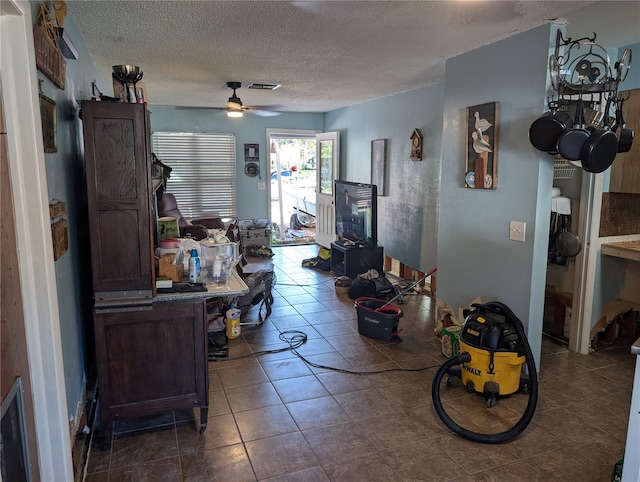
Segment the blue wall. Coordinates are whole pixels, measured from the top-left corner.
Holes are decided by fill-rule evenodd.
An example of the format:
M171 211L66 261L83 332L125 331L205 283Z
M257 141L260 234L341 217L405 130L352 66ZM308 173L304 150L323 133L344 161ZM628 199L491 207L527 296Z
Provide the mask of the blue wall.
M455 308L464 308L476 297L501 300L511 307L528 327L534 354L540 351L553 165L550 157L535 150L528 141L528 127L545 106L546 75L550 39L556 36L547 25L449 60L446 65L445 83L326 113L325 130L338 130L341 134L341 177L346 180L368 182L370 178L370 144L372 139L387 138L389 147L388 164L389 197L379 197L379 236L387 254L411 266L425 270L438 266L438 298ZM498 189L494 190L473 190L464 188L467 106L499 101ZM409 138L414 128L419 128L425 136L424 161L409 161ZM509 220L527 222L527 238L525 244L509 240Z
M269 151L267 147L266 128L310 130L322 131L324 115L319 113L290 113L269 117L262 117L246 113L243 118L228 118L224 112L213 109L177 107L153 105L149 106L152 132L187 132L232 133L236 135L237 184L238 200L238 219L267 218L269 205L268 190L258 190L258 182L263 181L269 184ZM244 174L244 143L259 144L260 167L261 177L249 177Z
M528 139L528 127L541 113L545 102L546 76L551 26L546 25L448 60L446 64L444 116L438 238L438 297L453 307L466 307L476 297L481 296L484 300L497 299L507 304L527 327L533 353L539 353L541 340L553 166L551 157L534 149ZM498 181L496 190L476 190L464 188L466 106L499 101ZM526 243L509 240L509 220L526 222Z
M56 102L57 118L57 152L45 154L48 193L49 199L66 202L69 237L69 249L55 263L66 393L69 417L75 417L84 389L86 346L93 344L92 317L91 265L90 260L84 172L82 124L78 116L79 108L77 100L91 98L91 83L95 78L101 91L107 92L99 73L72 18L68 15L63 25L80 54L78 60L66 59L66 77L64 90L59 89L38 70L38 78L43 80L42 87L43 93ZM31 7L34 23L39 3L34 2Z
M424 88L333 111L326 114L325 131L340 131L341 140L341 179L356 182L371 182L371 141L377 139L387 139L387 153L386 180L388 196L378 196L378 237L387 255L412 267L426 272L435 267L437 259L437 231L440 179L440 163L442 139L443 83ZM410 161L410 136L417 127L423 135L423 161Z

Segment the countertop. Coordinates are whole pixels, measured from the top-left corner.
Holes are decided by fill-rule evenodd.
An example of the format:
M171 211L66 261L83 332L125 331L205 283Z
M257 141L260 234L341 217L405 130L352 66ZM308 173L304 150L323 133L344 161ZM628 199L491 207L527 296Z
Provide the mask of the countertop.
M176 301L197 298L208 298L228 296L240 296L249 292L249 288L234 268L231 273L231 277L227 285L210 284L206 285L208 291L204 292L169 293L159 293L153 298L153 302Z
M636 235L629 236L622 236L607 238L601 238L601 248L602 254L636 261L640 261L640 236Z

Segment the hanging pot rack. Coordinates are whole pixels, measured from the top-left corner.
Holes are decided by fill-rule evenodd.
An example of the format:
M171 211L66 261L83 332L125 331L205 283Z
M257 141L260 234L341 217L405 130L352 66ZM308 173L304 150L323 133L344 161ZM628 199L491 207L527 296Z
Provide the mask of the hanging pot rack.
M596 33L594 32L592 37L585 37L578 39L564 38L562 31L558 28L554 53L549 58L549 70L552 87L561 96L567 96L589 94L598 94L617 91L619 83L625 79L628 73L631 60L631 49L626 49L621 58L612 68L610 59L606 50L596 42ZM568 48L562 52L563 46Z
M554 164L554 179L570 179L579 166L591 173L600 173L608 168L618 152L628 152L620 149L621 135L615 133L621 122L621 105L625 100L618 92L619 84L626 79L630 69L632 54L631 49L625 49L619 60L612 65L607 51L596 42L596 33L591 37L585 37L578 39L564 38L562 31L558 28L554 53L550 55L548 64L549 76L552 90L557 93L557 98L552 94L548 100L550 110L532 124L529 131L530 141L534 147L549 154L555 155ZM589 132L587 138L580 147L579 160L573 161L561 157L559 145L562 136L582 129ZM625 133L623 148L628 150L633 139L633 131ZM566 116L574 119L574 127L570 128L564 125ZM549 126L548 132L540 131L540 126ZM611 108L614 108L616 117L612 117ZM558 137L558 122L562 131Z

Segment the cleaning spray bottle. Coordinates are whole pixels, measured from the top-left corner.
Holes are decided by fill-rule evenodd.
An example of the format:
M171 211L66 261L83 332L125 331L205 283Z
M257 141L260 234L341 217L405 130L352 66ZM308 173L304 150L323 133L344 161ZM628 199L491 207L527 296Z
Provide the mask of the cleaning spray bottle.
M200 276L201 266L199 257L196 249L192 249L189 261L189 283L199 283L201 280Z
M239 310L234 302L227 311L226 316L226 334L229 339L234 339L239 337L241 333L240 320L241 312L240 308Z

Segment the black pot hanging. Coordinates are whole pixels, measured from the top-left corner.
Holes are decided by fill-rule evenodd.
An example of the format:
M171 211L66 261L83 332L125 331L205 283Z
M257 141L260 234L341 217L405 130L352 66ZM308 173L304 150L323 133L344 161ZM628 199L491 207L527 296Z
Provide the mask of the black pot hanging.
M537 149L553 155L557 154L557 141L561 134L571 126L571 118L568 112L564 111L558 110L559 101L550 101L548 105L550 110L533 122L530 127L529 132L529 139L532 145Z
M580 158L584 170L588 172L597 173L603 172L609 168L613 162L618 151L618 139L615 133L612 129L611 122L608 116L612 101L612 95L608 96L605 112L606 123L604 127L593 132L582 146Z

